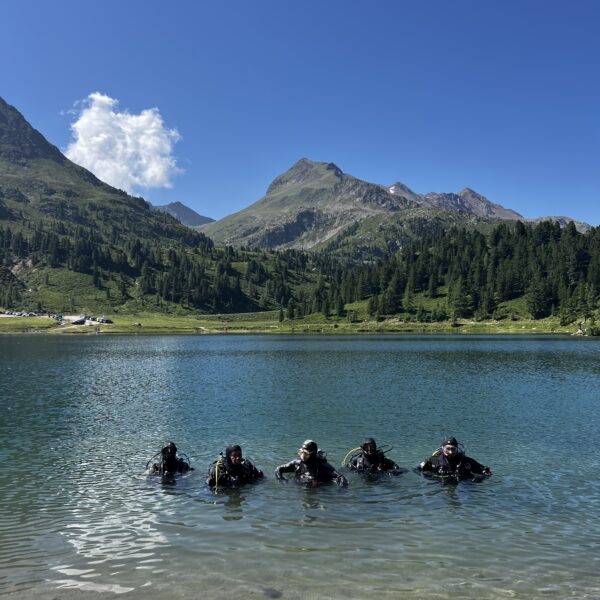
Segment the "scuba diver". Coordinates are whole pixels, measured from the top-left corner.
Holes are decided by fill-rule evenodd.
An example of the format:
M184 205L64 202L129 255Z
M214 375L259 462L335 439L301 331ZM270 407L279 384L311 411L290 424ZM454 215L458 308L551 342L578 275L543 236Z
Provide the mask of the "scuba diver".
M493 474L489 467L484 466L464 453L464 447L453 437L449 437L444 439L440 447L435 451L431 457L424 461L419 465L418 469L425 474L435 475L441 477L452 477L460 480L474 477L489 477Z
M328 463L323 453L318 450L317 442L310 440L306 440L298 451L299 458L277 467L275 473L277 479L286 481L283 473L293 472L297 480L312 487L316 487L318 483L333 482L344 486L348 483L345 477L336 471L334 467Z
M174 442L168 441L163 444L161 451L149 460L146 467L148 472L154 474L159 474L165 477L172 477L176 474L182 474L194 469L190 465L189 458L185 455L177 456L177 448ZM150 462L160 454L160 462L154 463L150 466Z
M242 450L240 446L236 444L227 446L225 453L225 457L221 452L221 458L211 464L208 472L207 483L210 487L218 488L219 486L228 487L235 487L242 484L251 483L255 482L263 477L263 472L256 468L254 464L248 459L242 458Z
M384 451L378 448L373 438L367 437L361 446L350 451L346 456L343 462L349 469L371 474L385 472L389 472L395 475L401 474L401 470L398 464L386 457ZM346 460L351 452L355 452L347 463Z

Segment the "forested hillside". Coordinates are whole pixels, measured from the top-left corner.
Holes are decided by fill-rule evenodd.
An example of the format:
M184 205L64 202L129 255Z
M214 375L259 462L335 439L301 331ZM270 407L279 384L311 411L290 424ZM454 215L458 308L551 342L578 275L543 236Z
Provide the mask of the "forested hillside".
M546 221L536 225L500 224L487 236L477 230L456 229L424 237L407 245L398 253L350 272L338 270L333 274L332 290L336 290L344 303L369 299L369 313L376 316L397 315L419 321L473 318L480 320L511 317L511 310L517 310L521 317L541 318L551 315L559 315L563 325L577 319L592 316L597 308L600 285L600 228L594 228L584 234L578 232L572 222L562 229L559 224ZM329 304L342 305L338 298L330 298Z
M122 308L211 312L237 312L284 308L286 319L300 318L312 313L347 317L349 304L368 300L368 313L377 318L396 315L404 319L420 321L508 318L514 310L522 317L540 318L558 314L563 324L594 314L600 287L600 231L597 227L583 235L571 224L561 229L558 223L544 222L536 225L500 224L488 234L461 228L422 237L403 247L398 253L357 267L323 254L309 255L294 251L260 252L215 247L209 238L193 233L175 243L126 236L107 239L96 229L56 221L51 232L48 225L40 222L13 227L0 225L0 305L7 307L25 306L31 309L72 310Z

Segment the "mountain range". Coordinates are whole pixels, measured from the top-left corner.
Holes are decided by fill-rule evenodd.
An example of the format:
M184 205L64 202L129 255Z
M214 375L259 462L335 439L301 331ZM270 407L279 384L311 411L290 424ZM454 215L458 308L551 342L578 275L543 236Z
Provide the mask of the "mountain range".
M243 210L199 228L219 244L275 249L327 250L349 255L354 252L358 255L393 252L409 240L429 232L455 225L462 225L485 228L500 221L528 221L514 210L493 203L473 190L466 188L457 193L439 193L417 194L401 182L388 186L364 181L345 173L334 163L316 162L303 158L272 182L263 198ZM572 221L567 217L544 217L564 223ZM579 231L587 231L590 226L584 223L575 223Z
M466 188L457 193L416 193L400 181L389 186L365 181L343 172L336 164L301 159L287 171L274 179L264 197L243 210L216 221L200 215L179 201L163 206L153 206L139 198L135 198L102 182L91 173L68 160L16 111L0 98L0 218L9 219L19 216L32 219L35 213L60 219L69 214L86 222L82 215L90 208L94 214L91 221L119 230L125 221L133 223L130 233L145 238L158 228L168 237L174 233L175 221L158 221L149 215L166 213L185 225L206 234L218 245L280 250L291 249L325 251L345 258L364 259L396 251L406 243L425 234L447 229L453 225L487 229L500 221L528 221L516 211L491 202L473 190ZM567 217L542 217L565 224L572 220ZM582 232L589 230L589 225L575 221L576 228Z
M561 322L570 323L578 314L593 315L600 286L599 227L581 236L570 219L524 227L517 212L492 203L469 188L455 194L417 194L400 182L388 187L363 181L345 173L336 164L301 160L271 183L264 198L239 213L203 226L221 245L145 201L107 185L85 169L71 162L26 121L19 111L0 99L0 306L59 312L193 312L241 312L278 309L280 320L291 320L319 313L354 319L357 308L374 316L397 315L422 322L464 317L505 318L521 302L520 313L538 318L561 311ZM497 227L498 223L516 222L514 227ZM316 250L309 253L296 252L294 248ZM176 205L180 219L187 212ZM288 248L282 253L268 248Z

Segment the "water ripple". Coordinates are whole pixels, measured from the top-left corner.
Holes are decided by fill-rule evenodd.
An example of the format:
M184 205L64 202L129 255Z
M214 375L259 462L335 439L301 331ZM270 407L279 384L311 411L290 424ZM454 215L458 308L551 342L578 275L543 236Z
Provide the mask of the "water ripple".
M600 570L599 457L594 445L600 431L596 392L600 379L600 344L538 338L374 337L336 339L309 337L95 338L13 337L0 340L1 437L0 592L14 598L79 597L83 593L136 598L197 597L232 599L241 597L326 598L600 598ZM275 466L294 457L297 446L308 437L317 439L334 464L367 434L394 446L389 455L408 470L402 475L371 480L349 473L350 487L324 486L314 489L274 480ZM457 434L474 457L491 465L495 476L483 482L446 485L420 477L411 469L430 453L448 431ZM268 477L256 486L214 494L203 485L207 467L230 442L239 442ZM143 474L143 468L165 439L173 439L190 455L197 470L169 485Z

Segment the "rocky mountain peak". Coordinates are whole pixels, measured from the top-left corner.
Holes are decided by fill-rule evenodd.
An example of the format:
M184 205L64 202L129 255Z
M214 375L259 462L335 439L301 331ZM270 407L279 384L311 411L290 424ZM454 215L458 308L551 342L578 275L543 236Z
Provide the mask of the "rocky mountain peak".
M337 178L341 179L344 173L333 163L315 162L305 158L301 158L287 171L273 180L267 191L267 196L285 186L307 183L321 179L325 176L333 174Z
M388 188L388 191L392 194L396 196L402 196L409 199L413 200L417 200L421 197L413 191L406 185L400 182L397 182Z
M503 219L514 220L523 219L522 215L512 209L508 209L498 204L493 203L483 196L470 188L466 187L458 193L458 197L462 200L466 209L470 212L478 216L485 217L491 217Z
M457 195L465 201L484 202L489 202L485 197L478 193L474 190L468 187L464 187Z
M0 96L0 159L6 160L10 162L21 162L28 159L39 158L45 158L54 160L61 163L65 159L58 149L47 141L42 134L33 128L26 120L17 109L7 103Z
M462 196L471 195L481 198L484 198L474 190L472 188L466 187L459 192L458 191L458 195L462 197Z
M214 219L198 214L197 212L178 201L164 205L152 206L152 209L169 214L179 220L183 224L189 227L195 227L214 222Z

